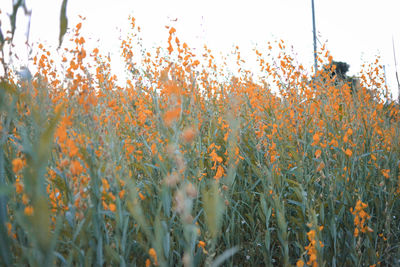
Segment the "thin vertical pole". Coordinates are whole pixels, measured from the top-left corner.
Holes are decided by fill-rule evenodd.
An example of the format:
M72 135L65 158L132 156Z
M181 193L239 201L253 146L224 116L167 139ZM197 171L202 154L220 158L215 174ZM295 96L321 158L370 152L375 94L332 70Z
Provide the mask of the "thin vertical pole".
M393 51L395 67L395 72L396 78L398 89L398 102L400 105L400 85L399 78L397 70L397 63L395 51L395 48L394 39L392 35L392 41Z
M317 52L316 35L316 28L315 17L314 4L314 0L311 0L312 6L312 12L313 30L313 36L314 54L314 66L315 76L317 72Z

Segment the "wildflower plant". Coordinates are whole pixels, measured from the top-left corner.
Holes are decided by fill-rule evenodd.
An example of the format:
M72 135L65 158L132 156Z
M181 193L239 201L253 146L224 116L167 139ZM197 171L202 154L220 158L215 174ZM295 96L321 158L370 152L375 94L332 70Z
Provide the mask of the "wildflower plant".
M400 227L398 223L400 182L400 107L387 96L379 59L362 69L358 88L332 75L333 59L325 46L318 51L320 68L316 75L310 75L287 48L283 40L268 43L264 50L255 50L262 75L256 79L245 67L238 47L232 53L237 73L229 72L224 64L220 65L206 45L201 53L195 53L178 35L174 27L167 27L168 37L163 48L147 49L140 42L140 31L134 18L130 18L131 32L121 43L121 56L126 65L126 81L122 82L112 71L111 59L98 48L89 49L80 31L85 25L83 20L64 36L65 49L54 53L40 43L32 62L37 70L29 81L22 81L10 70L2 79L0 85L0 263L4 265L63 266L78 265L165 266L242 265L246 266L390 265L398 264ZM277 51L277 57L267 56L271 50Z

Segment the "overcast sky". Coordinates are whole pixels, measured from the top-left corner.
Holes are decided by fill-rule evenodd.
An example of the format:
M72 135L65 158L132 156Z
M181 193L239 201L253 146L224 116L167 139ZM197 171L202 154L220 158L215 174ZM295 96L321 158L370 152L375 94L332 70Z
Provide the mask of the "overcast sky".
M174 25L181 41L187 42L191 47L198 48L206 44L217 53L231 51L233 45L239 45L245 57L257 43L260 47L265 47L267 41L282 39L288 44L293 46L299 61L304 64L311 66L313 62L311 0L249 0L245 1L205 0L199 1L178 0L69 0L67 12L70 28L79 21L78 14L87 18L82 30L85 37L91 37L93 45L100 46L102 51L117 54L120 43L119 36L129 27L128 16L133 14L137 23L142 29L144 47L165 46L168 35L165 25ZM315 0L316 22L319 42L325 43L336 61L345 61L350 64L350 74L358 74L362 63L373 61L376 55L381 55L381 63L385 66L388 86L392 88L393 96L397 98L397 89L395 80L394 59L392 45L392 37L394 38L397 60L400 64L400 17L398 13L400 6L400 0L339 0L333 1ZM58 43L60 0L26 0L28 6L32 11L30 37L30 42L41 41L56 47ZM26 24L21 10L18 15L17 40L23 40ZM5 26L8 22L5 13L11 13L11 1L2 0L0 6L2 13L0 17Z

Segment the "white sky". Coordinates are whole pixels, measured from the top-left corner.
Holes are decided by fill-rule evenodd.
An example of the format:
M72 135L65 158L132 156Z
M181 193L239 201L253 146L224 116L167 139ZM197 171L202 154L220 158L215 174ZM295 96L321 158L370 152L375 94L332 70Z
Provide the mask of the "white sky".
M133 15L136 19L137 25L141 27L144 47L166 46L168 35L165 25L173 25L177 30L177 34L181 42L187 42L190 47L199 48L205 44L215 52L227 53L232 50L232 45L239 45L245 60L248 56L255 44L266 48L266 42L282 39L288 44L294 46L294 50L298 55L297 59L305 65L311 66L313 61L311 0L249 0L245 1L227 0L112 0L68 0L67 14L71 28L79 21L78 14L87 17L82 29L84 37L92 37L92 46L98 46L104 52L119 53L121 29L125 30L129 28L128 16ZM350 74L357 74L362 63L374 61L376 55L381 55L381 63L385 66L388 85L391 89L394 98L397 98L397 87L395 77L392 37L394 38L397 60L400 65L400 0L339 0L333 1L315 0L316 24L320 43L327 42L327 46L336 61L344 61L350 64ZM55 47L58 45L59 19L61 0L26 0L28 7L32 9L30 42L42 41ZM18 19L16 40L23 40L27 23L20 9ZM8 24L8 18L4 16L11 11L11 1L1 0L0 7L2 11L1 18L3 25Z

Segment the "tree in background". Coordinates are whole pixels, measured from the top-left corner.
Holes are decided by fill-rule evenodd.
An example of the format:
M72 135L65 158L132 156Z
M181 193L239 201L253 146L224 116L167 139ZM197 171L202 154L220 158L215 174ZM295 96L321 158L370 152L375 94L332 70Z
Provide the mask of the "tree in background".
M330 78L335 78L337 82L342 83L347 83L349 84L351 88L351 92L353 92L359 88L360 86L360 82L358 78L354 76L348 76L347 73L350 67L350 65L345 62L337 61L332 61L332 65L325 65L324 68L325 70L329 70L331 74L330 73Z

